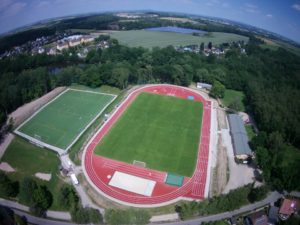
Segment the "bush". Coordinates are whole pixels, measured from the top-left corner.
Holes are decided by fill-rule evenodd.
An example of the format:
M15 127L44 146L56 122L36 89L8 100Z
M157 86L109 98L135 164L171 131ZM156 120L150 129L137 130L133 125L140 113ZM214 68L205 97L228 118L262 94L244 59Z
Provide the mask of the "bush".
M71 211L71 213L72 221L78 223L82 224L87 223L94 223L98 224L103 222L103 218L101 213L96 209L88 208L84 208L81 206L75 206Z

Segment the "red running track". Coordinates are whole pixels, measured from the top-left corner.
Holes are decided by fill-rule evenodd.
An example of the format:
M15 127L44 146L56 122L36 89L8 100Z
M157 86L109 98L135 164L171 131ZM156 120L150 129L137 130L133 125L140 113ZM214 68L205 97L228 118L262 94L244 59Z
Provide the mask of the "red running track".
M131 93L111 116L91 140L87 146L83 157L84 161L85 173L88 179L95 188L101 193L113 200L127 204L134 205L153 206L174 201L183 197L197 200L205 198L205 188L207 176L207 171L209 152L211 117L211 102L206 100L199 94L189 89L172 85L149 85L136 90ZM130 104L142 92L146 92L174 96L185 99L189 96L193 96L195 101L202 102L204 106L200 141L198 149L198 159L194 173L191 178L185 177L183 185L180 187L171 186L164 183L167 173L139 167L129 164L99 156L93 153L94 149L101 139L109 130ZM123 190L108 185L111 177L115 171L123 172L148 179L156 181L155 187L153 191L152 196L148 197Z

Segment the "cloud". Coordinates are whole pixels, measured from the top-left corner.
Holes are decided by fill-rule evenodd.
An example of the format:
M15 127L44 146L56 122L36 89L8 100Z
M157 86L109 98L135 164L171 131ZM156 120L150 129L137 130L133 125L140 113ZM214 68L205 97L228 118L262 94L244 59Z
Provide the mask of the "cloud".
M294 4L293 3L292 8L298 11L300 11L300 4Z
M39 2L36 6L38 8L42 8L50 5L50 2L48 1L43 1Z
M267 14L266 16L267 18L272 19L273 17L273 15L271 14Z
M2 16L5 18L7 17L11 17L14 16L19 13L22 9L26 7L27 3L21 2L18 2L14 3L8 6L4 12Z
M252 13L259 13L260 12L257 6L249 3L245 3L245 5L243 6L245 6L244 10L247 12Z
M229 7L229 3L220 1L221 0L210 0L206 2L205 5L208 6L221 6L225 8L228 8Z

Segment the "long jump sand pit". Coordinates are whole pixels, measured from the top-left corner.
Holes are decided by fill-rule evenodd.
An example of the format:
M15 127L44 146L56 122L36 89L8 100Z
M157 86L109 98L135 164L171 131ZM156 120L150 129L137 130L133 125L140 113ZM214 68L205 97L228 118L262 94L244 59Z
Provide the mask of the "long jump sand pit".
M109 183L110 186L116 187L121 189L124 190L138 194L146 196L152 196L152 193L154 188L156 184L156 181L151 180L143 178L128 174L122 172L116 171L112 177Z

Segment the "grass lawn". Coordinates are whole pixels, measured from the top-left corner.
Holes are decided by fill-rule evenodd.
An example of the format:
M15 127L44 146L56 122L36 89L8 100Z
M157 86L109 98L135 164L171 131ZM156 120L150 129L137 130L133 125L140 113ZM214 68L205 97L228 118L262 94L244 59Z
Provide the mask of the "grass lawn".
M49 150L43 149L33 145L23 139L19 137L15 137L15 138L12 142L8 147L0 162L6 162L10 164L17 172L9 173L8 174L11 179L21 181L25 177L35 177L35 173L39 172L44 173L51 173L52 177L50 181L43 181L37 178L36 179L40 185L41 184L46 185L51 192L54 200L51 209L56 210L60 210L61 208L57 201L57 194L64 183L59 176L59 168L60 162L58 158L55 153Z
M43 142L62 149L66 149L85 128L97 115L113 98L113 96L96 93L85 92L76 90L69 90L63 94L44 108L20 128L19 131L28 135L34 138L38 135Z
M198 148L202 118L203 107L202 103L172 97L146 93L141 93L135 100L126 110L116 123L110 130L96 148L94 153L107 157L129 163L131 163L135 160L146 162L148 168L175 173L180 175L191 176L194 170Z
M202 36L194 36L191 34L186 34L170 32L163 32L143 30L133 30L129 31L125 31L115 32L109 35L113 38L118 40L122 44L127 45L130 47L139 47L139 46L147 48L160 47L165 47L170 45L177 46L184 45L182 46L195 44L200 45L202 41L207 45L211 41L213 45L217 45L226 42L231 42L241 40L248 42L248 37L243 36L229 33L213 32L211 36L204 35Z
M233 102L237 102L241 109L238 111L245 111L245 106L243 102L243 100L245 97L244 93L240 91L230 90L231 89L226 89L225 92L223 100L222 98L222 103L227 107L229 107Z

